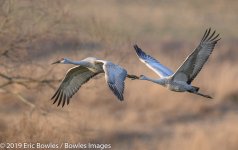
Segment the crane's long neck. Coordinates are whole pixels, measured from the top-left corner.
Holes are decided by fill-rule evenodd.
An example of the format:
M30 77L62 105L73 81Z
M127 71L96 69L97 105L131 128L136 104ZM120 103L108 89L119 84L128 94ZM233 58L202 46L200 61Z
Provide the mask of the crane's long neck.
M144 76L141 78L139 79L142 80L147 80L155 83L158 84L165 86L165 80L163 79L155 79Z
M88 67L88 62L84 61L76 61L70 60L68 59L66 63L69 64L80 65L81 66Z

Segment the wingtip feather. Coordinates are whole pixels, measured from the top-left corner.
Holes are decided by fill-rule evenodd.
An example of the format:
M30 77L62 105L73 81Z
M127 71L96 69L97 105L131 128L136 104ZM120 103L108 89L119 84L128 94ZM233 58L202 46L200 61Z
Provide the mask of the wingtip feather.
M145 52L140 48L136 45L134 45L134 49L135 49L137 55L141 58L143 58L147 56Z
M137 53L141 51L143 51L136 45L134 45L134 48Z
M220 34L216 34L216 30L214 30L211 34L212 29L211 31L211 27L207 29L206 30L202 38L201 43L205 41L208 42L214 42L215 43L221 39L222 38L216 39L218 38Z
M123 93L120 93L116 87L115 85L108 83L109 86L111 90L117 98L121 101L123 101L124 100Z
M133 44L135 45L133 46L135 49L139 47L138 46L137 44Z

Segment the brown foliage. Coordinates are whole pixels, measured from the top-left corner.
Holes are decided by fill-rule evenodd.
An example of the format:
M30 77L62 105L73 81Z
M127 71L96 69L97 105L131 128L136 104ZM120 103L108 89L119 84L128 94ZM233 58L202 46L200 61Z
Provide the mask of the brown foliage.
M111 144L113 149L181 149L185 150L210 149L237 149L238 132L237 127L237 94L238 84L236 78L238 74L237 63L237 39L238 31L236 26L238 22L236 14L237 2L229 0L209 1L157 1L153 0L145 1L123 1L111 0L101 1L71 0L67 1L59 0L42 0L38 1L24 0L20 1L14 0L0 0L0 128L0 142L24 142L59 143L64 142L79 143L104 143ZM138 60L131 45L135 43L174 71L198 43L207 27L214 27L221 35L222 39L216 47L208 62L192 84L200 87L202 91L212 95L215 99L209 102L200 97L186 93L177 93L168 91L158 85L143 81L126 81L125 102L118 102L105 83L104 77L100 76L84 85L72 99L70 105L62 109L51 104L50 98L65 73L72 66L64 65L50 65L50 63L61 57L67 57L77 60L91 56L113 61L125 67L129 73L138 74L143 74L154 77L158 77Z

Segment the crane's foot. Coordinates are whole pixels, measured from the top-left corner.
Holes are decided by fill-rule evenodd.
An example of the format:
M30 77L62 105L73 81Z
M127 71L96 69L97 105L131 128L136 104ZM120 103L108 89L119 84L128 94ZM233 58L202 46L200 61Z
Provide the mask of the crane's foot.
M129 75L129 74L126 76L132 80L134 80L139 79L139 77L135 75Z

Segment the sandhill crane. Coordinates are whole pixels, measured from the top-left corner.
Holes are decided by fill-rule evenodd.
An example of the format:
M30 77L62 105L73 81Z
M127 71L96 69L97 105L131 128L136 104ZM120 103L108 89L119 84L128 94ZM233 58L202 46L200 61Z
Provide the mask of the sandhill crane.
M168 68L152 57L144 52L136 45L134 45L134 48L140 60L144 63L157 74L162 78L158 79L153 79L142 75L138 78L141 80L146 80L151 81L157 84L159 84L167 88L172 91L179 92L188 92L202 96L208 98L212 98L211 96L203 94L198 92L199 91L199 87L192 86L191 83L200 71L212 52L214 48L216 43L220 40L219 35L219 34L215 35L215 30L211 35L211 30L210 28L205 31L205 32L200 43L197 47L186 59L183 63L177 70L174 74L169 68Z
M66 101L68 105L71 97L78 91L81 86L93 77L100 73L105 73L105 78L108 84L108 85L117 98L121 101L125 98L123 97L124 87L124 81L126 77L133 79L139 78L137 76L133 75L129 75L125 69L120 66L108 61L100 60L96 58L92 57L87 58L80 61L73 61L69 59L65 58L63 58L51 64L58 64L56 63L67 64L73 64L78 66L72 68L68 70L65 77L61 83L58 89L55 93L51 99L54 100L53 104L57 102L58 100L58 106L62 103L62 107L64 106Z

